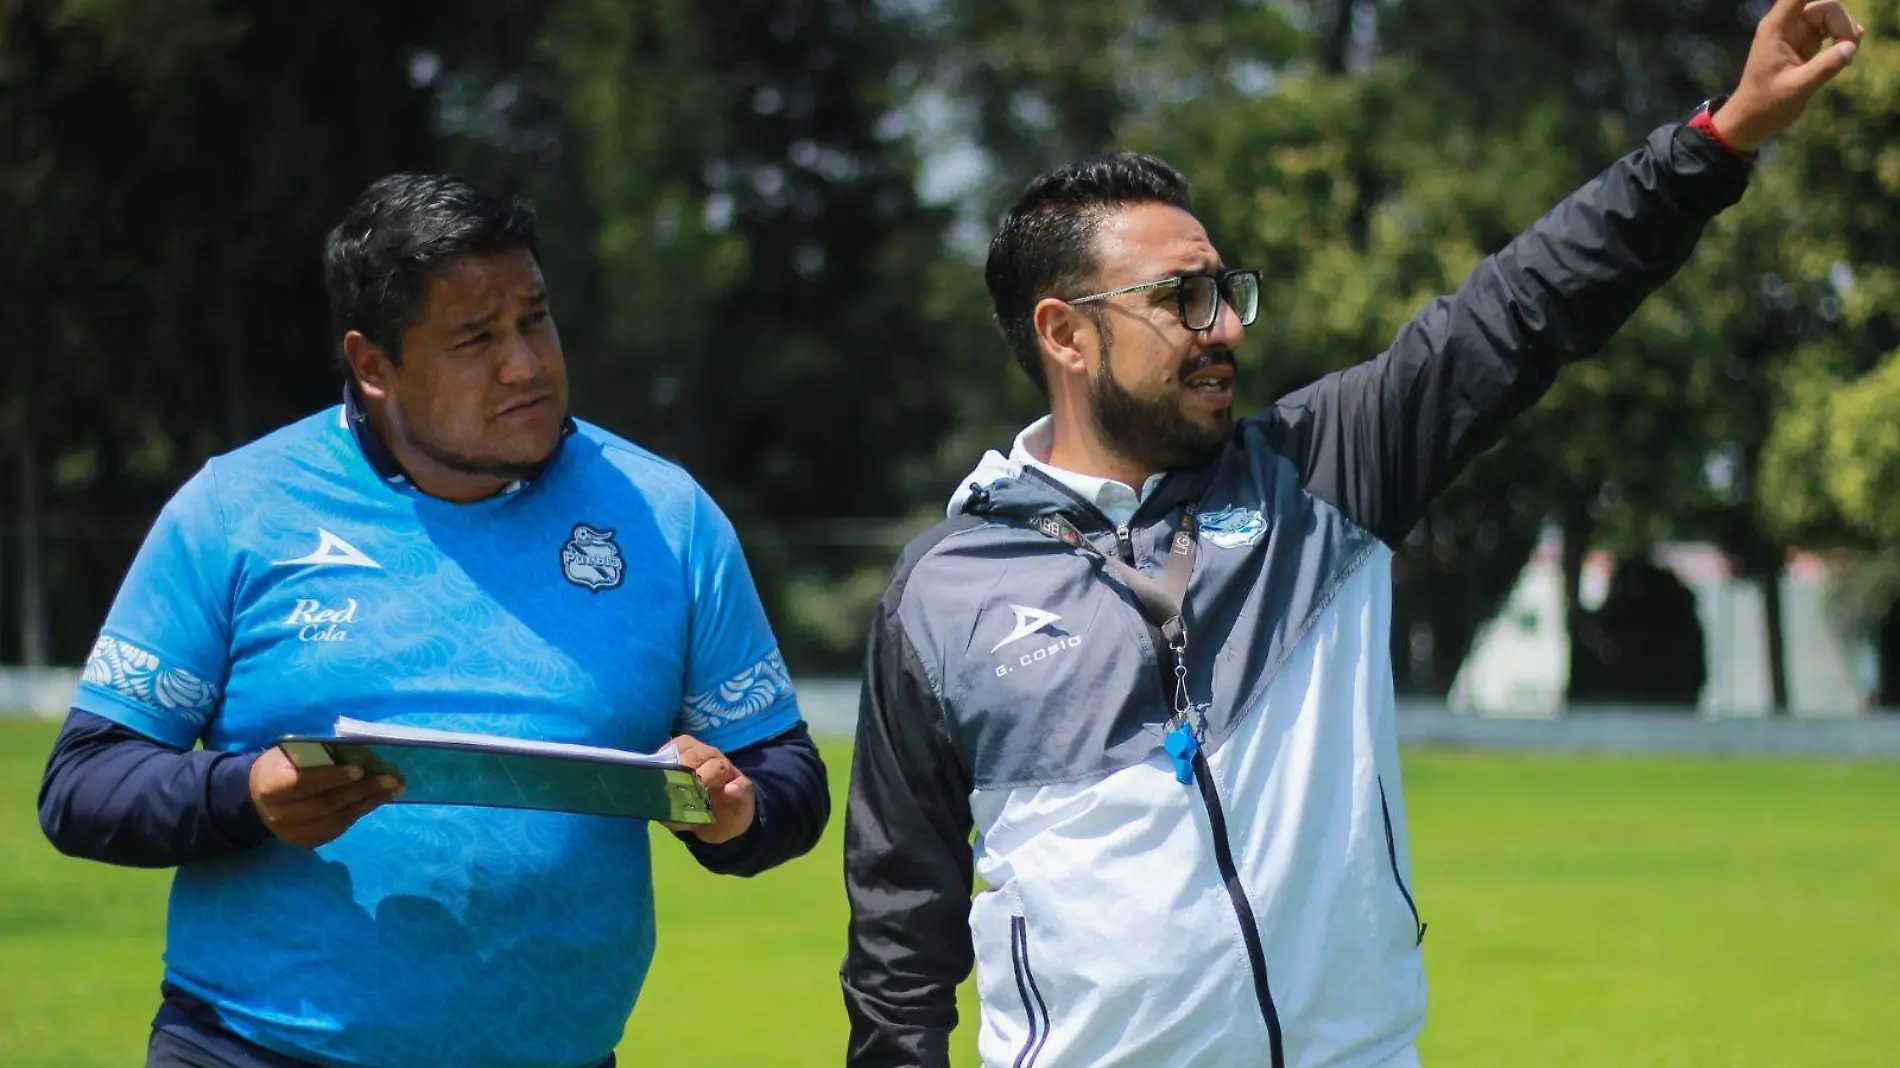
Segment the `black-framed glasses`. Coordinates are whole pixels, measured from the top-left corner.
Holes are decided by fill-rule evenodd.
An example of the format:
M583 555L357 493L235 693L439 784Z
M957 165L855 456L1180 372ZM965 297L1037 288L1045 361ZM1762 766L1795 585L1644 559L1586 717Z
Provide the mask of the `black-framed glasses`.
M1223 298L1235 311L1242 327L1253 325L1258 313L1261 271L1253 269L1230 269L1218 273L1204 272L1185 274L1065 300L1073 306L1130 293L1173 287L1177 299L1179 316L1183 325L1191 331L1206 331L1215 324Z

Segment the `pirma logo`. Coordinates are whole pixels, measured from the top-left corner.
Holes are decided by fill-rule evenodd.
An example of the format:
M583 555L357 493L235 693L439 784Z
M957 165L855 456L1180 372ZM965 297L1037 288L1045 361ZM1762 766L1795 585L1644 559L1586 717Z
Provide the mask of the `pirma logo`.
M994 667L997 678L1005 677L1015 670L1038 664L1068 649L1079 647L1083 640L1082 635L1071 635L1055 625L1063 618L1049 611L1011 603L1010 607L1015 617L1015 625L1011 633L990 650L993 654L1012 644L1033 636L1039 636L1051 640L1038 644L1027 652L1013 653Z
M1013 604L1009 606L1015 615L1016 623L1011 633L996 644L990 652L994 653L1005 646L1028 637L1060 621L1059 615L1042 610L1025 606Z
M312 566L345 566L376 569L381 569L381 565L353 545L326 529L317 528L319 542L317 548L309 554L297 558L274 561L275 566L307 565Z

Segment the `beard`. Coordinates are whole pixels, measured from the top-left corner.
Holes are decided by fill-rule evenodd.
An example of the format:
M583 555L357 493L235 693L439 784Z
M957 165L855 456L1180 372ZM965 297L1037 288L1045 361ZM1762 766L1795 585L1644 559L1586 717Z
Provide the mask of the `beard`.
M553 456L564 434L557 431L553 443L537 457L476 456L466 452L424 433L417 432L417 425L404 410L402 417L403 428L397 431L404 434L406 444L436 465L459 474L515 481L535 475ZM569 413L565 410L561 413L560 425L564 426Z
M505 459L472 457L423 438L411 438L408 444L437 465L460 474L495 478L511 481L527 478L539 470L552 455L552 451L535 461L521 461Z
M1145 399L1121 387L1114 377L1111 360L1112 336L1103 335L1099 371L1091 377L1088 392L1088 408L1092 424L1103 443L1116 454L1144 468L1159 471L1192 466L1214 455L1231 431L1231 409L1221 411L1213 423L1198 422L1187 415L1174 395ZM1176 378L1181 383L1196 371L1216 363L1235 361L1231 350L1209 349L1190 362Z

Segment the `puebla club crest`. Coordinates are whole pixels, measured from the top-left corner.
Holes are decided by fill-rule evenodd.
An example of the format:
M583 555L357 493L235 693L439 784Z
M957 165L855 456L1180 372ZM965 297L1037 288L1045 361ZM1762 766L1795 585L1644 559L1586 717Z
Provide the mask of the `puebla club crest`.
M611 530L598 530L586 524L577 524L570 539L563 548L561 555L563 574L573 584L595 591L617 587L623 581L625 563L619 547L613 540L615 532Z
M1202 538L1221 548L1228 549L1248 547L1257 544L1267 532L1268 524L1261 511L1231 506L1203 515L1200 520L1200 532Z

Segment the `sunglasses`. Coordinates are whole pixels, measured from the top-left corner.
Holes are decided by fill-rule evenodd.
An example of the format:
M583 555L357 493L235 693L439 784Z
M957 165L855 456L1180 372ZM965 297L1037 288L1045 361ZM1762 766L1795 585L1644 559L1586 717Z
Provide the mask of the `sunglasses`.
M1191 331L1205 331L1215 325L1223 299L1236 313L1241 327L1252 325L1258 314L1261 272L1253 269L1233 269L1216 273L1208 272L1185 274L1065 300L1068 304L1079 305L1125 294L1172 287L1176 295L1180 320Z

